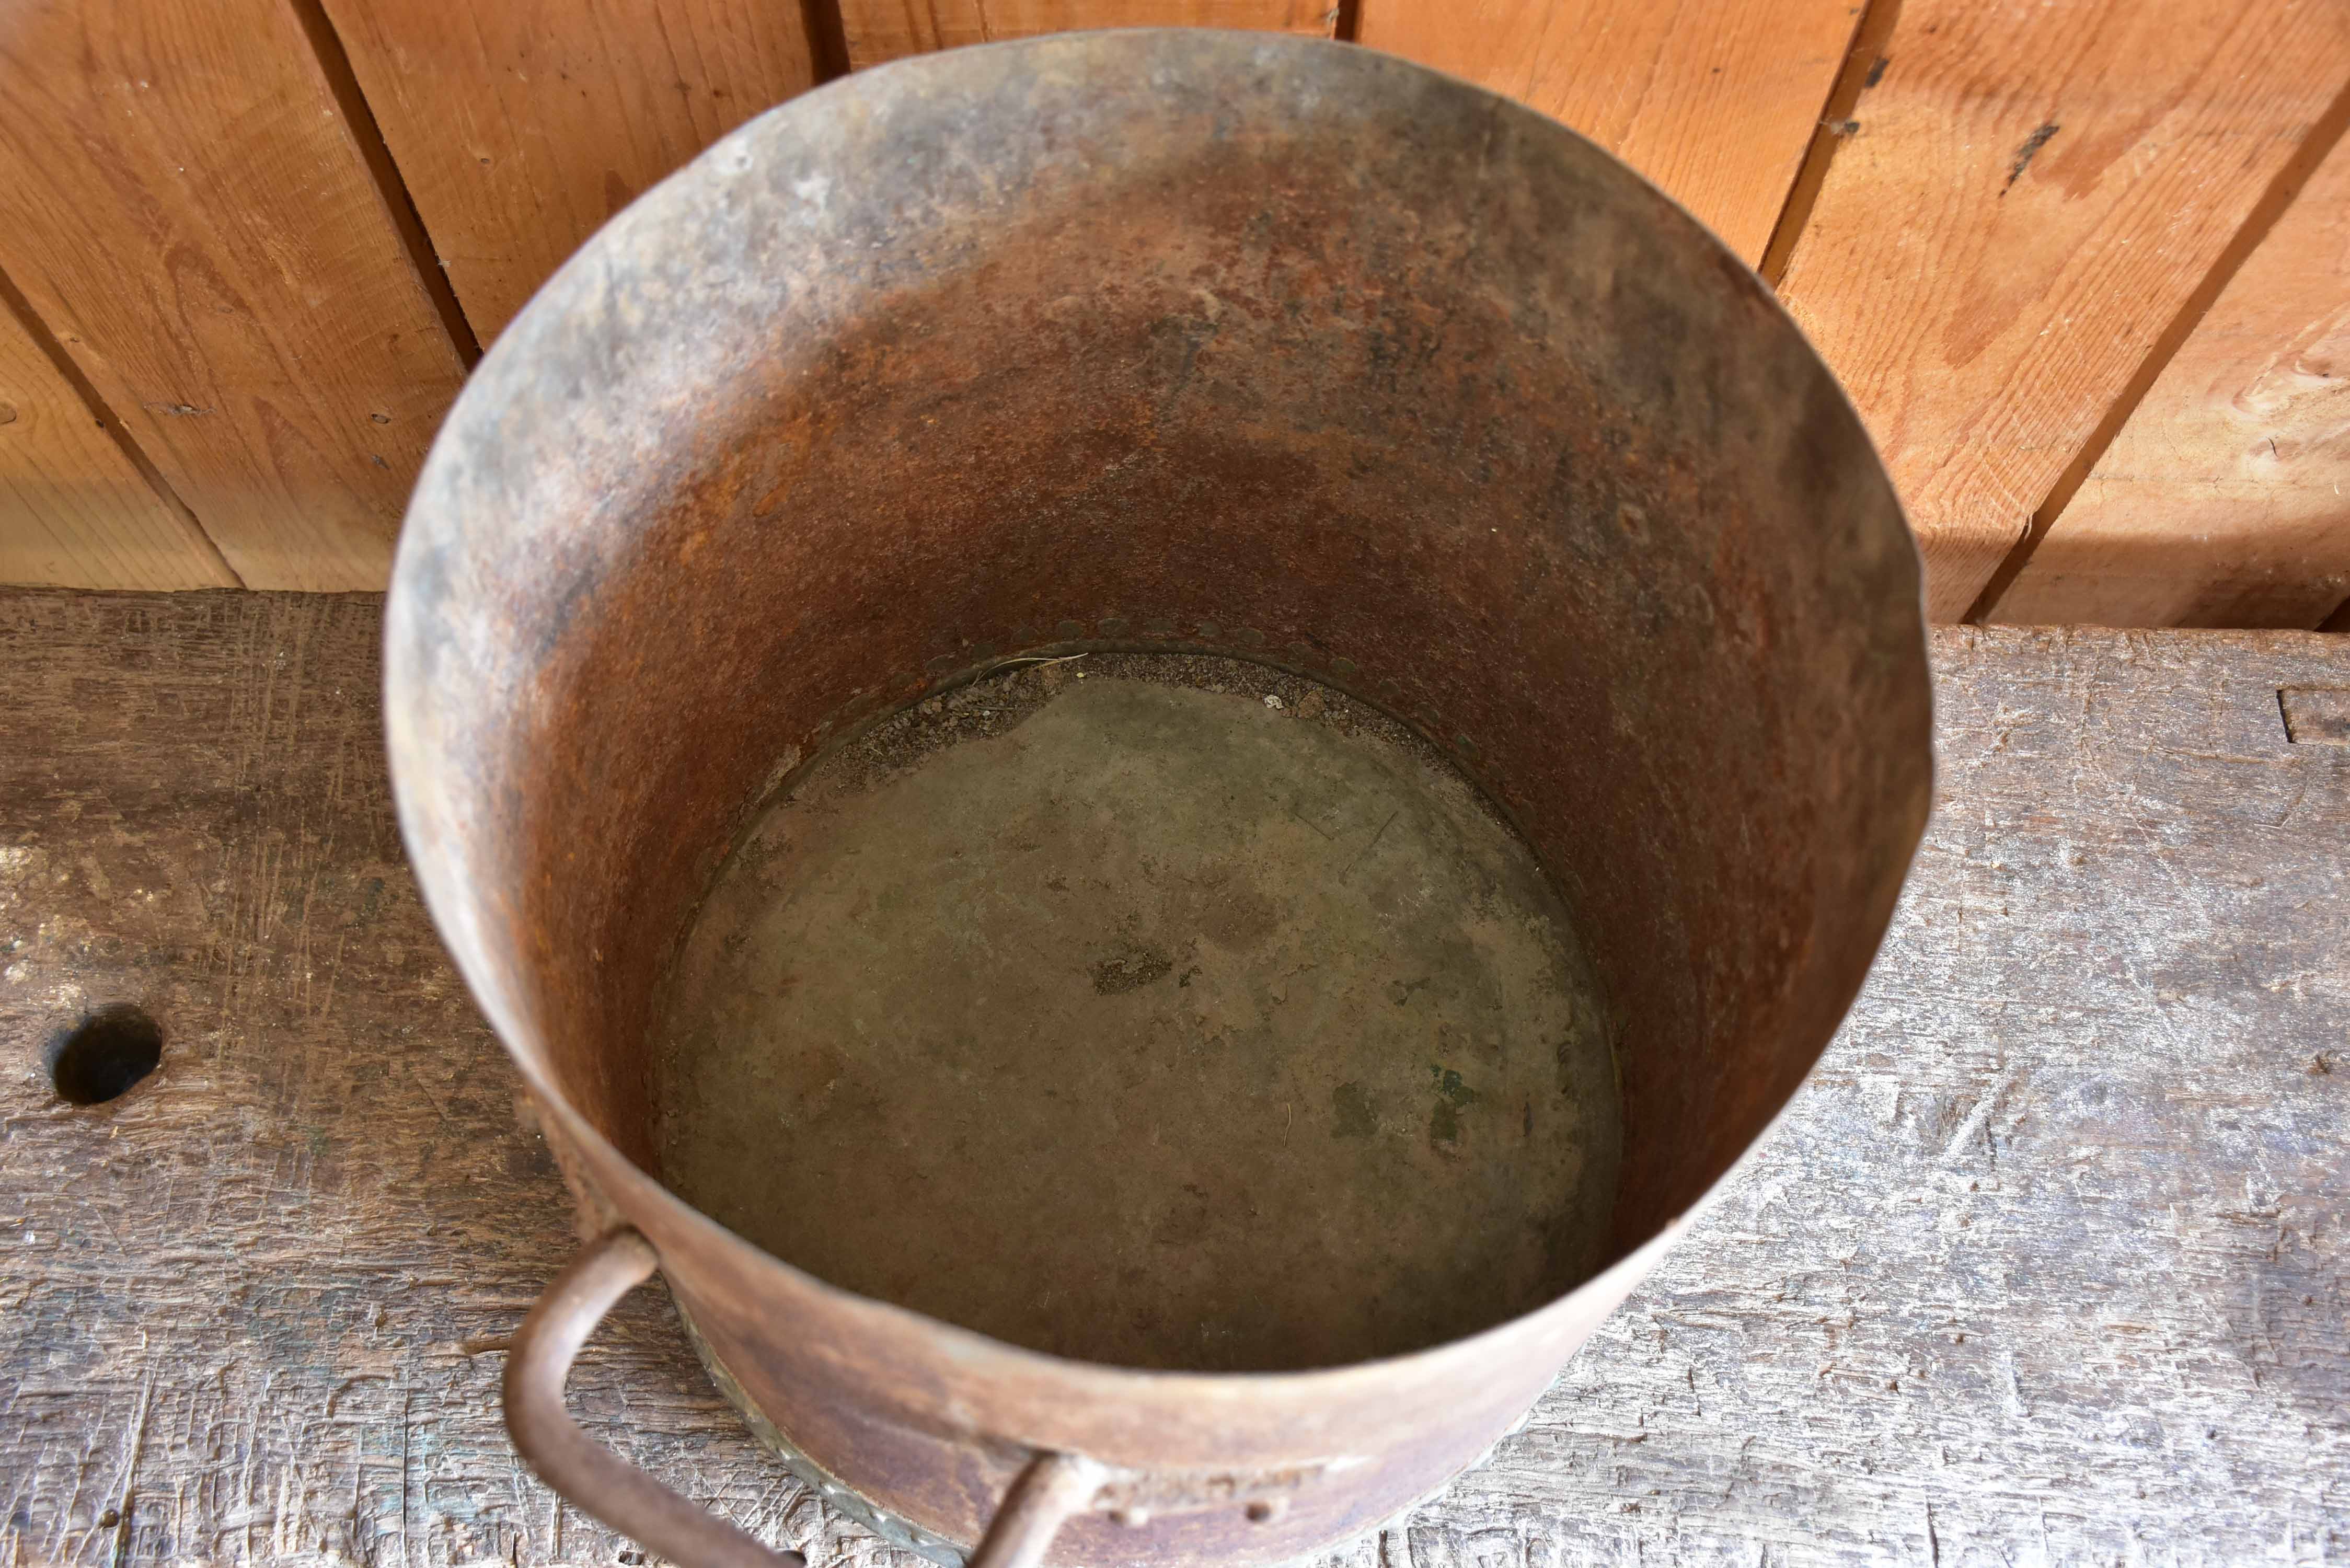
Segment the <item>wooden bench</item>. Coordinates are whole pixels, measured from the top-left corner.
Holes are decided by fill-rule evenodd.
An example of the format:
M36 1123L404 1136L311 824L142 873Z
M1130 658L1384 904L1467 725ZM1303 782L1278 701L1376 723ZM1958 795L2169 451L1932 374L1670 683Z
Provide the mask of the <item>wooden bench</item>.
M2350 1555L2350 746L2340 743L2350 639L2307 634L1951 628L1935 632L1942 801L1873 981L1837 1043L1725 1201L1570 1366L1527 1426L1439 1500L1336 1559L1353 1568L1546 1568L1577 1563L2320 1563ZM419 905L391 821L378 729L377 597L224 593L90 596L0 589L0 1563L353 1563L408 1568L631 1563L635 1549L556 1503L515 1459L496 1410L504 1339L573 1246L567 1195L543 1146L515 1117L515 1075L465 995ZM705 1381L659 1294L639 1292L608 1325L573 1377L574 1408L616 1449L820 1565L914 1563L843 1521L764 1456ZM161 1069L116 1102L77 1109L55 1097L43 1045L93 1005L140 1003L166 1031Z

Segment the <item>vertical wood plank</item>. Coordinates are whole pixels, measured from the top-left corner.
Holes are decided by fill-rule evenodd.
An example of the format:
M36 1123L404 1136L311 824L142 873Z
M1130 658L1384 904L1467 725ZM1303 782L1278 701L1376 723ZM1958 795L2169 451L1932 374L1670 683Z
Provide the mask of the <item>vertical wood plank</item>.
M851 65L858 67L931 50L1066 30L1136 26L1202 26L1267 30L1330 37L1337 19L1337 0L839 0Z
M0 270L5 270L250 587L335 589L381 587L407 491L433 430L462 379L463 367L297 20L280 0L13 0L0 31Z
M1928 563L1929 613L1945 621L1963 615L2161 334L2350 73L2350 7L2308 0L2178 0L2155 7L2126 0L1908 0L1887 47L1887 65L1860 99L1782 285L1784 298L1856 398L1908 501Z
M94 410L11 308L0 288L0 583L95 588L180 589L238 586L213 546L190 519L162 498L101 425Z
M1686 205L1751 264L1759 263L1861 16L1858 0L1360 0L1359 41L1466 78L1550 114L1616 153Z
M2107 625L2314 628L2350 595L2350 139L2335 147L2169 362L1993 609L1992 620L2089 622Z
M807 24L795 0L521 0L452 9L438 0L325 0L326 8L474 334L486 345L570 252L622 206L738 124L814 85Z

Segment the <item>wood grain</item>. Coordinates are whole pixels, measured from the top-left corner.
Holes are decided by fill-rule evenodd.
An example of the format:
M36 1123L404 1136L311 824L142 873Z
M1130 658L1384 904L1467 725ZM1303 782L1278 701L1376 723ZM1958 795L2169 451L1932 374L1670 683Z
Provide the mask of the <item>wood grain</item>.
M463 377L458 357L296 16L276 0L16 0L0 29L0 269L5 270L248 585L330 589L381 587L406 494L431 434Z
M94 410L17 317L0 290L0 582L96 588L174 589L235 586L236 579L193 522L158 493L104 427Z
M474 333L486 345L572 250L626 203L743 121L814 85L808 33L798 5L776 0L527 0L452 11L429 0L325 0L326 8Z
M921 52L1058 31L1128 26L1200 26L1269 30L1322 36L1331 36L1337 18L1337 0L840 0L840 10L851 66L860 67Z
M2277 688L2350 688L2350 641L2311 635L1962 629L1936 634L1941 798L1900 913L1854 1015L1756 1160L1485 1463L1332 1568L1555 1568L1584 1563L1885 1563L2334 1562L2350 1548L2350 1206L2338 1152L2350 1099L2349 748L2286 741ZM514 1459L494 1409L504 1338L574 1243L561 1180L512 1112L513 1075L443 958L401 860L382 781L374 599L264 594L103 596L0 592L0 1032L16 1043L0 1085L0 1562L72 1565L612 1563L628 1546L557 1502ZM640 1292L601 1330L574 1376L571 1406L598 1438L819 1565L920 1566L857 1530L762 1455L707 1385L666 1305ZM141 1001L166 1027L162 1070L113 1106L72 1110L52 1098L35 1044L91 1003Z
M2314 628L2350 595L2350 140L2339 142L2166 367L1988 618L2005 622Z
M1359 41L1466 78L1552 115L1617 154L1690 209L1751 264L1759 263L1860 18L1856 0L1360 0Z
M2350 78L2350 7L2293 0L2182 0L2154 7L2120 0L1907 0L1887 45L1886 67L1859 100L1783 279L1782 295L1855 395L1910 506L1929 567L1929 608L1938 619L1962 615L2308 129Z

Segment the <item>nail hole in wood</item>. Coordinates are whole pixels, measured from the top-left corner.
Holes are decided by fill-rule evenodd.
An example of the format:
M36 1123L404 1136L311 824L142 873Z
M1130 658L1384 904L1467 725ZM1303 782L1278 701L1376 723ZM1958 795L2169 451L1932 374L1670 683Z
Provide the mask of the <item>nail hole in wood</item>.
M93 1106L116 1099L152 1072L160 1062L162 1039L160 1025L140 1009L131 1004L114 1004L96 1011L68 1032L57 1045L50 1064L54 1087L60 1097L76 1106Z

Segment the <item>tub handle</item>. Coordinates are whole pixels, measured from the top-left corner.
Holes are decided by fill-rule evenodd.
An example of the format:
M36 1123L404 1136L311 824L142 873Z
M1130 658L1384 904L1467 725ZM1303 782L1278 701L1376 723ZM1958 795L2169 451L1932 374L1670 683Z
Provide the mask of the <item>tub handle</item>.
M564 1402L567 1374L584 1344L611 1307L659 1269L658 1252L639 1231L624 1226L590 1243L553 1281L530 1311L512 1342L503 1386L504 1420L516 1449L542 1480L580 1511L687 1568L806 1568L802 1552L771 1549L734 1524L689 1500L597 1443L570 1417ZM1022 1470L966 1568L1035 1568L1066 1518L1088 1508L1108 1471L1094 1460L1074 1454L1043 1451Z
M566 1501L596 1520L688 1568L806 1568L802 1552L771 1549L730 1521L687 1499L598 1443L573 1421L564 1404L567 1376L580 1349L611 1306L657 1271L659 1256L650 1242L634 1230L623 1227L589 1244L552 1282L526 1316L512 1343L502 1387L504 1419L514 1444L536 1473Z
M1079 1455L1049 1451L1037 1454L1017 1477L985 1534L967 1562L966 1568L1030 1568L1040 1563L1064 1521L1089 1506L1107 1471L1097 1462Z

